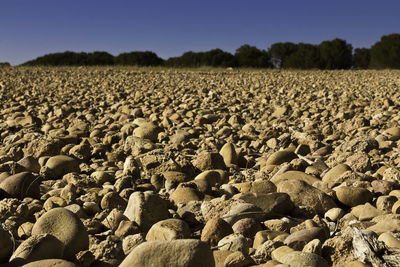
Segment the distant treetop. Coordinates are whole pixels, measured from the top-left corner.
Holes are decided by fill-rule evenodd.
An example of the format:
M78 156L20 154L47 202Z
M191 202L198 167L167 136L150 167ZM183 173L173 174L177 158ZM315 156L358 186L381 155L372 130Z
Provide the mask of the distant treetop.
M152 66L181 67L224 67L276 68L293 69L340 69L393 68L400 69L400 34L392 34L384 36L370 48L356 48L353 53L352 45L339 38L322 42L318 45L302 43L297 44L289 42L272 44L267 51L247 44L240 46L233 55L218 48L203 52L188 51L177 57L171 57L165 61L155 53L150 51L136 51L120 54L115 57L109 53L96 51L91 53L65 51L67 52L48 54L26 62L21 65L28 66L84 66L107 65ZM0 63L0 66L10 66L10 63Z

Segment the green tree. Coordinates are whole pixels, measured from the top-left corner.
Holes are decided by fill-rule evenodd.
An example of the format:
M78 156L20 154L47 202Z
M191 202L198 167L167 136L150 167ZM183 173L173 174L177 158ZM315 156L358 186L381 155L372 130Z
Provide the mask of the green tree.
M203 52L196 52L190 51L186 52L179 57L172 57L168 59L165 63L166 66L175 67L201 67L205 66L216 67L222 67L235 66L235 59L233 55L220 49L214 49L209 51Z
M368 69L368 68L370 64L370 57L371 59L370 53L370 49L366 48L357 48L354 50L353 61L353 67L359 69Z
M373 68L391 68L400 69L400 34L389 34L391 35L382 36L380 40L374 44L371 48L371 57L370 66Z
M271 66L270 63L270 59L268 53L264 50L259 50L257 47L246 44L240 47L236 50L235 57L238 66L241 67L267 68Z
M319 46L319 50L321 62L320 67L323 69L349 69L352 64L352 45L347 43L345 40L340 39L336 38L336 39L329 41L323 41Z
M288 54L283 62L283 68L308 69L319 68L319 64L320 60L319 55L319 51L317 46L310 44L299 43L294 51L294 48L292 54Z
M126 53L122 53L117 56L114 60L115 64L119 65L123 65L144 66L158 66L163 64L164 60L157 56L157 54L153 52L149 51L143 51L145 52L137 51L132 51L134 52Z
M289 42L282 43L281 42L272 44L268 50L268 52L270 56L272 61L277 68L284 68L286 65L285 61L287 60L289 56L296 52L297 48L297 45L293 43Z

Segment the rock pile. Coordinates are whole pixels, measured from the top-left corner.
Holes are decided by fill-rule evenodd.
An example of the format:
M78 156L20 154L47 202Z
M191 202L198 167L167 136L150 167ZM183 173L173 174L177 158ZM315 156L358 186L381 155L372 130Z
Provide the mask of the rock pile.
M397 266L400 254L400 71L200 71L115 68L30 68L16 67L1 70L0 153L0 265L9 266L345 266Z

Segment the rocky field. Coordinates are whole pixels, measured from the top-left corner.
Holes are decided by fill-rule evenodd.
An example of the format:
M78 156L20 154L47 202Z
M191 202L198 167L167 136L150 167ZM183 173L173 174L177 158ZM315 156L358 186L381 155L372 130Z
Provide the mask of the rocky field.
M236 266L399 266L400 256L400 71L307 71L183 70L121 68L15 68L0 68L0 266Z

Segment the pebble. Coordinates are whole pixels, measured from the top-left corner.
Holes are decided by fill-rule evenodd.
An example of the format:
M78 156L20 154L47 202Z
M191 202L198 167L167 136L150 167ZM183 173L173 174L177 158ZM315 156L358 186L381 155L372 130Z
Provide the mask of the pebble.
M342 187L337 188L336 192L336 196L338 200L339 201L343 204L347 206L352 207L372 201L373 195L369 190L364 188L356 187L340 186Z
M178 219L167 219L158 222L152 225L148 232L146 236L147 241L157 240L164 241L168 241L178 239L186 239L190 237L191 233L190 229L188 225L185 221Z
M318 214L322 215L329 210L336 207L334 200L328 195L304 181L295 179L293 180L288 180L280 182L277 187L277 192L287 193L292 201L296 206L307 206L313 208Z
M228 235L232 234L233 230L230 224L227 223L227 222L220 218L212 218L206 223L202 231L200 240L204 242L207 242L211 247L216 246L221 239Z

